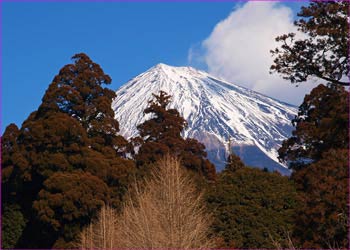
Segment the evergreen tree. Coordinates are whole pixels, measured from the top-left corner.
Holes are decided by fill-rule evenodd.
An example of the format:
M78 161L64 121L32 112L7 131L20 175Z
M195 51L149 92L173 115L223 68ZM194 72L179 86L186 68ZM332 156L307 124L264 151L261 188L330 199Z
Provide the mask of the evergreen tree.
M43 117L51 112L63 112L73 117L80 122L85 129L88 135L92 140L92 147L102 152L104 145L108 146L119 147L118 150L123 150L127 143L125 139L117 135L119 128L118 121L114 119L114 112L111 108L112 100L116 97L115 92L107 88L103 88L102 85L107 85L111 83L111 78L103 72L100 66L92 61L86 54L81 53L73 56L74 63L66 65L62 68L57 76L55 76L44 96L43 101L38 110L37 116Z
M350 69L349 52L349 1L335 0L337 1L311 1L310 5L302 8L298 15L301 18L295 22L298 30L304 33L306 38L300 39L296 39L294 33L285 34L276 38L276 41L282 43L281 48L277 48L271 52L275 57L274 63L271 67L271 72L276 72L281 74L286 79L294 83L306 82L311 77L315 77L331 83L345 86L349 86Z
M348 213L346 205L348 198L348 184L345 180L348 176L349 140L349 92L342 86L349 86L349 17L349 1L312 1L308 7L303 7L298 15L302 18L295 23L301 31L307 34L307 38L300 40L295 40L294 34L280 36L275 40L283 42L282 49L276 49L272 52L276 57L271 69L283 75L293 83L304 82L311 76L328 81L328 86L320 85L313 89L310 94L306 95L297 116L293 121L295 128L291 138L284 141L279 153L279 159L287 164L294 170L291 178L296 183L299 199L302 205L298 207L295 219L295 230L293 234L293 240L302 247L311 248L346 248L348 244L348 228L347 221L343 215Z
M335 85L324 86L320 85L312 90L310 94L306 95L303 102L299 108L298 114L293 121L295 129L292 133L292 137L283 142L282 146L279 150L279 159L284 162L289 164L292 169L299 169L306 166L312 162L322 159L322 154L333 148L349 148L349 93L342 87Z
M297 184L298 198L302 205L298 207L295 219L295 230L293 234L293 239L297 245L306 248L332 248L346 247L348 243L347 237L349 228L339 220L344 220L344 214L349 213L346 205L348 198L348 186L349 130L349 93L340 86L330 84L329 86L320 85L312 90L310 94L305 96L304 102L299 108L298 116L293 120L295 127L292 137L283 142L282 146L279 150L279 159L289 164L293 171L291 178Z
M293 179L297 185L299 204L295 218L295 229L293 235L293 239L296 245L305 248L342 248L347 249L349 242L348 238L349 228L349 209L348 205L349 191L349 149L332 149L327 152L323 153L322 159L304 168L293 173Z
M294 210L296 206L296 193L294 185L285 177L277 173L268 173L261 170L247 167L242 167L233 171L230 169L226 169L218 175L217 182L209 190L207 196L207 203L214 215L214 222L212 226L212 236L219 245L216 247L245 248L275 248L274 241L279 243L283 247L288 247L288 232L292 231Z
M2 145L4 149L2 153L2 176L4 204L14 204L20 206L20 210L28 222L16 246L34 248L69 247L70 243L82 227L89 222L86 218L92 218L104 201L118 209L130 179L135 169L132 161L119 157L124 154L127 144L125 139L115 134L119 130L117 121L113 119L114 115L111 105L114 94L111 90L103 89L100 85L110 83L110 79L97 64L93 63L85 54L74 55L75 63L64 67L54 79L43 97L43 101L38 110L31 113L20 129L11 124L6 130L3 136ZM69 191L75 191L73 196ZM101 187L107 189L102 192Z
M161 90L158 95L153 94L154 99L150 101L148 106L143 113L148 114L152 114L152 118L139 125L138 128L140 134L140 138L135 139L140 143L138 153L135 157L138 166L144 166L155 162L167 154L170 154L180 158L183 165L187 168L206 177L212 181L215 177L215 167L206 158L205 146L196 140L191 138L185 139L181 138L181 133L186 126L186 122L180 115L176 109L168 109L167 107L169 104L172 97L165 92Z
M73 242L84 226L90 222L90 218L94 218L97 212L102 206L110 201L110 194L109 189L104 181L88 172L78 171L72 172L59 172L52 175L44 182L42 190L38 194L39 198L33 203L33 207L37 212L39 219L50 226L58 237L52 247L57 248L65 247L66 248L74 248Z

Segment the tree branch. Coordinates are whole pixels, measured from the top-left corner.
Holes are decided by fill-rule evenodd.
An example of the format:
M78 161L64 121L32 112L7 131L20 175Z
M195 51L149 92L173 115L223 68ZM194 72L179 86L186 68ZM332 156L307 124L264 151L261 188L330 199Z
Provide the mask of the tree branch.
M350 82L346 82L337 80L330 78L317 74L314 74L318 77L324 80L328 81L332 83L337 84L344 86L350 86Z

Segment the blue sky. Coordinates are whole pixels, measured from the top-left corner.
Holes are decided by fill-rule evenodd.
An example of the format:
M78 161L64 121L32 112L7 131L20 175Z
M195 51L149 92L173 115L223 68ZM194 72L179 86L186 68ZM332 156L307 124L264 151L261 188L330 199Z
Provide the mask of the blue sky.
M233 9L245 4L232 2L148 2L78 3L67 2L63 3L46 3L2 2L2 32L1 36L2 42L2 128L1 133L8 124L15 123L20 126L30 113L40 105L42 96L53 78L64 65L70 63L70 58L76 53L82 52L86 53L112 77L113 81L109 87L114 90L133 77L160 62L176 66L188 65L188 55L190 48L198 46L210 35L216 25L227 17ZM297 2L288 2L282 4L290 7L294 15L299 10L301 3ZM204 63L202 69L207 70Z

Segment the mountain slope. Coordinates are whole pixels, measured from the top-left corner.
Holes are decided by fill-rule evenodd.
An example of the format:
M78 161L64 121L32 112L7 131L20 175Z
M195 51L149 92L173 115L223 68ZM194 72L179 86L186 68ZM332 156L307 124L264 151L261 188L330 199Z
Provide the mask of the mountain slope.
M173 67L160 63L129 81L116 92L117 96L112 105L116 118L120 124L120 133L127 138L133 137L138 134L136 126L150 117L144 116L143 111L152 97L152 93L158 93L161 89L174 97L170 106L176 108L189 124L183 135L185 137L193 137L205 144L208 153L208 157L217 167L219 171L223 168L228 149L229 141L235 153L239 155L246 164L262 168L266 167L272 170L277 170L286 175L290 171L278 163L277 156L277 151L283 140L290 136L292 128L290 120L295 116L297 111L295 107L231 83L219 79L205 72L189 67Z

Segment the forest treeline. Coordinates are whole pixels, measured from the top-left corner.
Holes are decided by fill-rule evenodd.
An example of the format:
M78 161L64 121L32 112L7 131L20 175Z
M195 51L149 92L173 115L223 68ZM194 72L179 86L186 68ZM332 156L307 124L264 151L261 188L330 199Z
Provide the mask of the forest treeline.
M111 83L111 78L84 53L73 55L73 63L64 66L54 78L43 97L41 105L25 120L19 129L14 123L8 126L1 137L2 209L2 248L76 248L157 247L175 247L190 248L207 247L258 248L348 248L349 220L349 91L343 87L348 86L349 66L348 19L349 3L342 1L312 2L298 13L300 18L295 24L300 30L308 35L304 40L296 40L292 33L275 38L282 43L281 48L270 51L276 57L270 72L275 72L294 83L303 83L311 77L326 80L328 84L321 84L306 95L293 122L294 130L290 138L284 141L279 151L279 159L293 170L292 175L288 177L247 166L233 152L228 156L225 169L217 174L215 167L207 158L204 145L192 138L184 139L181 134L188 124L176 109L168 108L172 96L163 91L154 94L143 113L151 114L151 118L138 125L139 136L128 140L119 135L119 124L110 105L116 93L105 86Z

